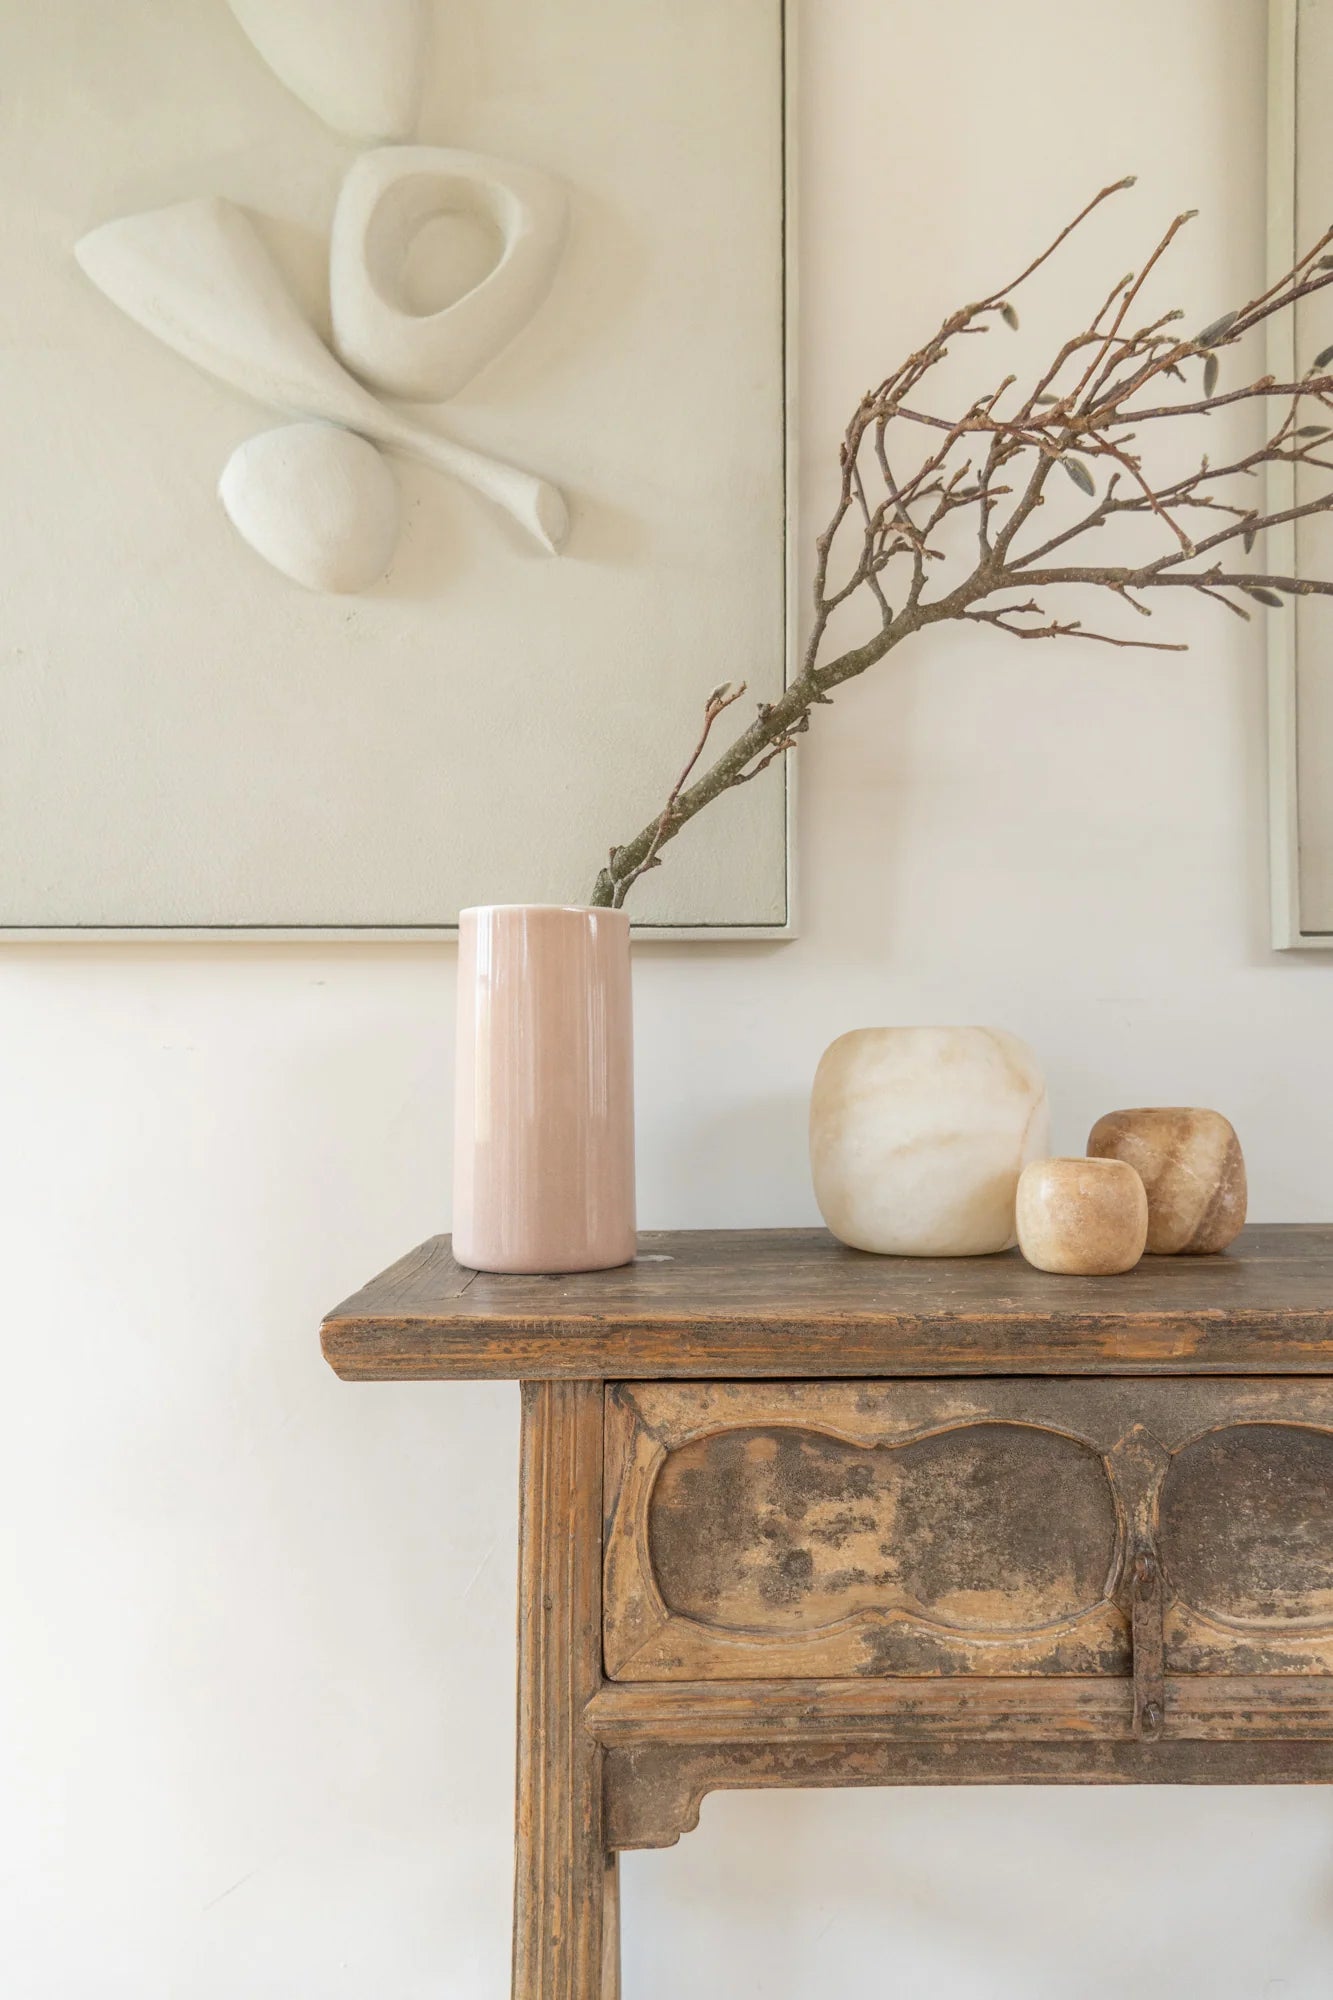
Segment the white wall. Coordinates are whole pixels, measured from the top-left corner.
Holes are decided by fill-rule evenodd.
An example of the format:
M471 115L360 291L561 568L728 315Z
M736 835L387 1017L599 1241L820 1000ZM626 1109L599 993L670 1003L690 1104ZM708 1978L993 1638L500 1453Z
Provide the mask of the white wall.
M452 958L445 950L149 948L12 950L0 965L7 1346L0 1728L5 1733L0 1968L14 2000L495 2000L507 1993L516 1393L510 1386L342 1387L321 1364L314 1334L321 1311L420 1236L446 1225ZM1186 658L937 639L821 716L802 769L803 939L785 947L647 948L637 963L642 1204L645 1225L810 1220L802 1100L820 1048L862 1021L992 1020L1028 1036L1048 1068L1059 1146L1077 1149L1094 1114L1136 1100L1216 1102L1241 1128L1258 1218L1316 1219L1333 1211L1331 964L1265 950L1263 704L1258 632L1181 606L1171 616L1197 643ZM627 2000L814 2000L840 1990L962 2000L1325 1998L1333 1943L1333 1807L1320 1791L722 1795L680 1849L625 1863ZM1261 0L810 0L804 10L802 419L807 543L826 498L829 445L868 379L961 295L1007 269L1095 184L1137 167L1141 186L1068 266L1070 313L1178 206L1202 206L1181 270L1200 318L1249 291L1261 267L1263 58Z

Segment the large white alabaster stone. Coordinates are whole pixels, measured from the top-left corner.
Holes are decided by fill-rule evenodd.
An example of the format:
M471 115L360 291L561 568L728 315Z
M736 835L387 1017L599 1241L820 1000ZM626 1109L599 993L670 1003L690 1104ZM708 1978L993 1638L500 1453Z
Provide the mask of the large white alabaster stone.
M815 1076L810 1113L811 1160L817 1201L829 1230L852 1247L884 1254L940 1256L995 1253L1014 1245L1016 1185L1024 1166L1048 1152L1049 1117L1045 1087L1032 1054L1018 1038L997 1028L863 1028L841 1036L825 1051Z

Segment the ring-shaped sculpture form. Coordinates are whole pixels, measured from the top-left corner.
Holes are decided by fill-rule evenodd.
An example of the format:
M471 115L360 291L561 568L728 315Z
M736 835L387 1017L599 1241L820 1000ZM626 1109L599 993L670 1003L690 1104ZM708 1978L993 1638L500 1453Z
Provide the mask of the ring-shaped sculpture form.
M387 147L360 155L345 176L334 217L330 249L330 295L335 348L350 371L379 389L414 400L443 400L456 394L522 327L545 296L561 253L566 204L560 187L540 172L481 155L435 147ZM493 268L462 296L437 311L414 311L405 291L404 274L413 239L428 220L450 214L477 217L497 229L503 247Z

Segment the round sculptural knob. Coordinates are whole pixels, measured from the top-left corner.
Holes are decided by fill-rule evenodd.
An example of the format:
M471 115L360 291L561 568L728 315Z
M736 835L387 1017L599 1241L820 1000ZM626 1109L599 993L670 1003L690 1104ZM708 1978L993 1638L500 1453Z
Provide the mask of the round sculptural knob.
M1097 1121L1088 1138L1088 1153L1095 1157L1123 1161L1135 1169L1146 1187L1149 1209L1147 1251L1161 1255L1216 1253L1225 1249L1236 1237L1245 1221L1247 1198L1246 1168L1238 1138L1228 1119L1216 1111L1193 1108L1142 1108L1111 1112Z
M1052 1158L1033 1162L1025 1168L1018 1182L1016 1213L1019 1246L1025 1258L1039 1270L1061 1274L1108 1275L1130 1270L1143 1254L1148 1232L1148 1198L1142 1181L1131 1165L1116 1159Z

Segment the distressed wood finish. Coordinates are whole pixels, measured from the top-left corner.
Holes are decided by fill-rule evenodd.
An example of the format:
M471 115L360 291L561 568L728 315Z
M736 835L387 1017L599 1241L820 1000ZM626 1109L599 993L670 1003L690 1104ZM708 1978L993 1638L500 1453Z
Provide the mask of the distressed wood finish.
M616 1865L602 1828L602 1752L584 1725L585 1708L600 1684L601 1392L595 1384L524 1384L521 1470L518 1735L513 2000L615 2000L618 1990Z
M896 1786L927 1784L1300 1784L1333 1782L1333 1742L1313 1741L1194 1743L1089 1742L1069 1744L1015 1740L999 1745L962 1741L942 1743L868 1743L833 1739L772 1744L711 1744L614 1749L606 1754L606 1834L618 1850L669 1847L697 1826L702 1798L717 1789Z
M349 1379L523 1377L519 1720L514 1976L515 2000L619 2000L616 1854L671 1843L697 1822L701 1799L714 1788L947 1783L1333 1783L1333 1229L1254 1228L1224 1257L1151 1260L1121 1279L1050 1278L1008 1257L922 1262L864 1257L813 1231L648 1236L633 1268L562 1279L480 1277L455 1265L442 1238L420 1248L325 1321L324 1352Z
M935 1260L882 1258L846 1249L820 1230L645 1233L637 1263L619 1270L556 1278L493 1276L462 1269L442 1236L427 1242L330 1314L323 1328L324 1352L336 1371L349 1380L525 1378L601 1379L873 1377L1014 1374L1333 1373L1333 1228L1268 1225L1248 1228L1224 1256L1149 1259L1121 1277L1054 1277L1035 1271L1017 1256Z
M732 1383L620 1385L608 1391L604 1651L611 1676L643 1681L905 1674L1136 1675L1140 1735L1161 1728L1164 1672L1333 1674L1333 1383L1300 1381L995 1381L960 1383Z
M923 1678L605 1684L586 1708L587 1725L598 1741L609 1748L802 1741L895 1742L1133 1741L1133 1688L1127 1679L1027 1677L955 1680ZM1333 1740L1333 1680L1328 1677L1171 1676L1163 1738L1179 1741Z

